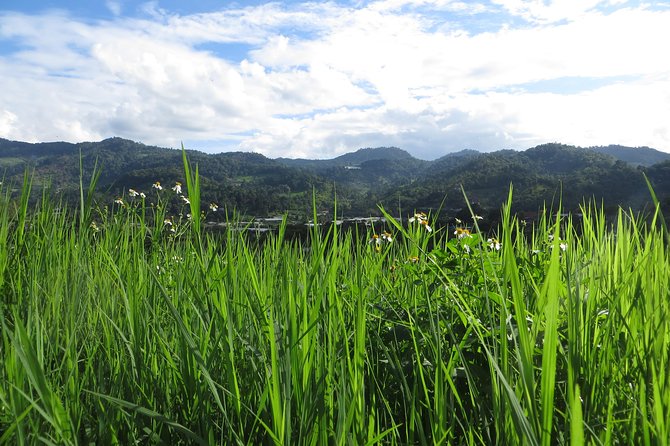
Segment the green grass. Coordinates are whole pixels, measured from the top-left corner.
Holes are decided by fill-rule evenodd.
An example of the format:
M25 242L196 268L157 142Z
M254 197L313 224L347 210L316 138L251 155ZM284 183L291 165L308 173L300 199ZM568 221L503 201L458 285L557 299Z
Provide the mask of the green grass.
M169 188L98 208L82 184L81 205L74 210L45 196L33 207L29 206L30 179L27 175L20 196L14 198L6 185L0 191L0 286L2 321L0 348L0 444L303 444L307 445L420 444L667 444L670 437L670 380L667 375L670 346L670 265L665 232L657 214L643 218L621 209L615 222L608 222L600 209L585 205L581 222L547 212L534 227L525 227L510 214L512 191L497 233L502 249L492 249L473 221L467 222L473 233L460 239L445 229L428 232L425 225L387 219L393 242L368 234L312 231L306 240L284 240L284 225L264 243L251 242L243 232L209 233L202 230L198 172L184 160L190 202L180 214L169 215L170 204L182 202Z

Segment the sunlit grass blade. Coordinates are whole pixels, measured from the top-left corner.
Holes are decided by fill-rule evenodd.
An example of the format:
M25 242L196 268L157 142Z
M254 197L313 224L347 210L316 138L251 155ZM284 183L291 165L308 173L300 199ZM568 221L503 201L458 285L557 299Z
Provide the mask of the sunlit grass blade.
M554 400L556 376L559 301L562 287L560 275L560 266L562 249L559 244L560 236L560 210L557 215L553 233L553 243L545 280L541 288L540 301L544 306L543 310L544 314L544 326L542 354L541 385L540 389L542 413L542 445L550 445L552 441L552 424L554 416Z
M660 202L650 181L648 177L643 172L644 178L646 183L651 197L655 207L656 207L658 213L658 217L664 230L666 237L670 237L670 233L667 226L663 213L659 211L660 207Z
M523 422L524 431L528 433L529 428L525 426L526 420L526 411L532 427L532 441L537 442L536 438L540 437L535 399L535 379L533 355L534 346L530 338L530 333L525 328L529 312L526 302L527 294L521 283L521 274L515 254L514 245L522 241L515 239L515 234L511 211L513 189L510 185L507 203L503 208L502 231L502 239L503 253L502 257L504 282L509 284L505 289L508 294L506 300L511 301L513 312L512 316L515 324L519 329L515 330L511 323L512 319L507 313L506 308L501 308L502 312L501 316L505 318L505 324L510 325L508 329L512 335L513 340L518 343L515 349L515 354L522 385L521 398L527 410L522 409L519 403L512 400L513 418L521 431L519 423ZM508 396L514 395L509 390L510 383L503 383ZM535 291L530 289L531 294ZM507 363L502 365L507 367Z
M22 393L52 427L62 444L74 444L74 436L72 423L62 403L46 378L43 369L31 340L23 325L20 321L15 321L14 333L10 335L15 350L25 370L31 386L37 394L38 399L32 399L26 393Z
M211 394L220 410L225 413L225 411L219 395L219 391L207 368L206 363L202 355L194 338L187 328L178 310L172 302L169 294L154 274L153 277L162 294L164 301L176 323L181 337L180 340L185 343L188 352L192 354L207 385L210 388Z
M201 205L200 186L199 169L197 163L194 172L188 160L185 148L182 143L182 159L188 194L189 206L192 222L192 226L194 233L199 235L201 230Z
M90 224L93 202L97 184L102 172L98 165L98 160L96 159L94 167L90 177L88 186L85 190L83 180L84 176L83 157L80 149L79 158L79 203L80 207L79 212L79 219L80 227L85 228Z
M584 433L582 409L582 405L579 387L577 384L573 392L574 394L570 410L570 442L571 446L580 446L584 444Z

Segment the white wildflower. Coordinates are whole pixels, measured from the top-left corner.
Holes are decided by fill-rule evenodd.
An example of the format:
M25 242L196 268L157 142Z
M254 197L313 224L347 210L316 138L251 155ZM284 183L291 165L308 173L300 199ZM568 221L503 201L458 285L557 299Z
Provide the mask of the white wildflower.
M425 227L425 228L428 232L432 232L432 229L428 222L427 215L422 212L418 212L420 213L415 213L414 216L409 219L409 223L417 222L421 225Z
M487 241L488 245L491 250L494 250L499 251L501 248L501 242L500 242L495 238L489 238Z
M465 228L459 227L457 227L454 232L454 234L459 240L467 237L471 237L471 234L469 230Z
M409 223L414 223L412 222L416 221L420 223L427 220L427 216L425 213L421 212L419 213L415 213L414 216L409 219Z

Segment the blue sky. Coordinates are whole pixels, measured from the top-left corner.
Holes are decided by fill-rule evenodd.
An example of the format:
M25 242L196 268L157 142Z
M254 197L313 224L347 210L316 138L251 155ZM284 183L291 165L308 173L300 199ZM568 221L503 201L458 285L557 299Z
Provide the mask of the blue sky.
M165 147L179 147L182 141L189 148L213 152L239 150L260 152L270 157L330 158L362 147L398 146L421 158L432 159L462 149L490 150L526 148L552 141L583 146L614 144L653 147L670 153L670 62L663 50L670 37L670 6L667 1L585 0L414 0L306 2L132 1L62 1L5 0L0 8L0 137L26 141L91 141L117 136Z

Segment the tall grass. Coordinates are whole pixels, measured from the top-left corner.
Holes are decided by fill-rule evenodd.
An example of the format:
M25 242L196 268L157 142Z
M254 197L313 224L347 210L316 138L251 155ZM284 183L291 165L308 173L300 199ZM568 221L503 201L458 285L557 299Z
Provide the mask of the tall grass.
M309 444L667 444L670 437L670 381L667 374L670 345L670 261L659 213L643 218L623 209L611 223L599 208L585 205L580 221L547 212L537 224L525 226L511 214L512 191L496 235L480 235L474 215L468 233L430 227L431 215L405 225L386 214L390 235L343 233L335 226L323 232L316 225L306 240L285 240L285 224L264 243L253 242L242 230L215 234L202 230L198 173L184 160L190 202L182 217L170 215L168 204L177 198L169 188L98 209L82 184L81 205L75 210L46 196L30 209L31 178L27 175L18 197L8 188L0 190L0 284L2 319L0 352L0 444Z

